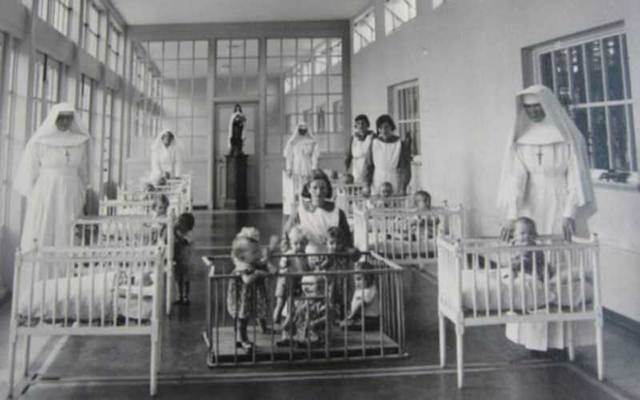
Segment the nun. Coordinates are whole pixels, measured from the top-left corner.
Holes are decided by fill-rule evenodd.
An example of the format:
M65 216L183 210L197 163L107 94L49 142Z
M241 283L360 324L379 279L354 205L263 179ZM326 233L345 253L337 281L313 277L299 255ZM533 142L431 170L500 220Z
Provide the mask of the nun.
M547 87L535 85L517 94L515 127L509 138L503 164L498 197L498 206L505 220L501 234L505 240L512 232L514 219L521 217L528 217L534 220L539 234L563 235L566 240L570 240L577 230L582 237L588 233L587 220L596 210L585 142L583 136L553 93ZM507 325L507 337L514 342L522 344L531 350L565 349L567 345L565 323L511 324ZM586 344L585 333L592 330L579 329L581 323L574 323L574 339L578 344Z
M15 189L28 200L20 245L22 252L32 250L35 244L43 246L65 246L71 243L70 230L71 222L82 215L89 183L91 141L88 131L80 120L72 105L65 103L61 103L53 106L43 123L30 138L22 155L15 178Z
M374 135L374 132L370 130L370 122L367 116L363 114L359 114L354 121L355 129L351 137L350 142L347 148L347 153L345 161L346 172L353 174L354 182L359 184L365 182L365 162L367 154L371 145L371 141Z
M318 144L314 135L310 132L306 123L302 122L297 125L296 129L288 140L284 148L285 168L283 175L283 213L286 215L291 215L295 209L295 205L303 187L310 177L313 170L317 169L319 154Z
M396 126L391 116L385 114L377 118L376 123L377 135L372 138L365 162L365 184L369 187L371 192L379 194L381 187L387 182L391 184L396 194L404 195L411 178L411 138L408 134L404 139L395 134Z
M175 134L169 130L163 130L156 138L152 144L151 151L151 178L153 182L161 177L168 178L179 177L181 173L182 163L181 154L178 143L176 141Z

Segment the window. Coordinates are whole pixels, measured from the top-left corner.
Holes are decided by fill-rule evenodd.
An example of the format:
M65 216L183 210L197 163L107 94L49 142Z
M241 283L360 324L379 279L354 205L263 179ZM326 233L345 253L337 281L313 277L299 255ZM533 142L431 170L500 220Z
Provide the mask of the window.
M46 21L48 20L49 10L49 0L40 0L38 3L37 15L43 20Z
M354 20L352 30L354 54L375 41L375 13L373 8L372 8L362 14Z
M216 96L220 97L234 95L256 95L258 91L258 39L240 39L238 40L217 40L216 45L216 79L215 84Z
M101 175L102 188L105 189L107 184L112 180L110 174L112 171L112 141L113 119L113 91L109 89L106 89L104 95L104 120L102 140Z
M344 118L341 108L329 108L337 102L342 102L343 97L342 62L342 40L335 38L286 38L286 39L267 39L267 132L266 149L268 154L281 154L285 137L293 131L298 122L305 121L314 132L322 152L340 152L344 144L344 132L341 125L334 122Z
M569 113L585 137L588 147L592 168L600 170L637 171L635 135L633 120L633 103L630 82L626 34L620 31L610 31L587 37L581 37L568 41L563 40L562 45L555 44L533 50L536 70L536 80L554 91L562 103L566 105Z
M71 4L71 0L49 0L53 2L53 8L51 17L50 22L54 27L56 29L64 35L68 35L70 26Z
M92 131L92 100L93 80L83 74L81 78L80 84L78 90L77 103L76 107L78 110L81 119L85 127ZM93 132L90 132L92 136Z
M31 130L34 131L39 126L46 116L49 109L60 100L60 89L61 85L60 78L61 64L42 53L36 53L34 69L34 79L33 90L31 98L33 104Z
M107 48L107 59L109 68L115 72L122 74L122 64L120 56L122 52L122 43L123 45L122 35L121 31L113 24L109 24L109 30Z
M88 1L84 26L84 48L88 53L97 58L99 54L99 49L100 35L101 37L100 20L101 14L93 2Z
M412 155L419 155L421 146L420 141L420 108L419 89L417 80L401 84L391 87L390 92L391 96L392 114L395 116L398 134L402 137L410 136L412 139Z
M397 30L400 26L416 17L417 13L416 4L416 0L386 0L384 4L385 26L385 33L388 35Z
M344 130L344 122L342 116L344 112L343 107L343 100L337 100L332 103L334 118L333 117L334 129L335 132L340 132Z

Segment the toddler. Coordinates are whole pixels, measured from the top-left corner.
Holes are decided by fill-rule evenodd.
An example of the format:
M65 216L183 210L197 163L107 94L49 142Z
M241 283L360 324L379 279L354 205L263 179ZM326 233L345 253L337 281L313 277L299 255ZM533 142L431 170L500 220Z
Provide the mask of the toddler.
M248 338L247 331L249 320L253 318L258 320L263 331L266 331L266 309L267 299L264 278L268 274L266 265L263 260L262 250L259 244L259 232L254 228L244 227L237 235L233 241L231 255L234 266L233 274L237 277L230 280L227 295L227 311L236 320L237 328L236 346L248 351L253 350L253 345Z
M431 209L431 196L428 192L423 190L418 190L414 195L414 200L416 207L419 211L426 211Z
M379 328L380 306L378 296L378 291L375 278L372 274L368 274L364 271L371 268L369 264L364 261L358 261L355 266L355 270L361 272L354 275L354 291L348 316L340 325L345 326L350 330L360 330L364 327L365 330L376 330Z
M393 185L389 182L385 182L381 184L380 189L378 196L371 197L367 202L367 206L369 209L378 208L389 208L392 206L392 202L390 200L394 193Z
M153 213L154 217L166 217L169 206L169 201L167 196L163 194L159 194L154 197L152 208Z
M292 273L301 273L309 270L308 260L304 255L308 240L304 232L298 225L292 227L288 234L289 238L290 247L285 253L286 257L281 258L278 270L279 274ZM276 296L276 305L273 314L273 322L276 324L280 322L283 308L288 298L292 293L288 293L287 276L279 276L276 281L275 298ZM290 287L295 295L300 289L300 278L296 277L289 277L290 281Z
M517 276L522 269L525 274L532 275L535 267L538 280L543 280L545 266L544 253L541 251L525 251L512 257L511 264L512 268ZM513 237L511 241L511 245L516 246L533 246L537 245L537 240L538 236L535 222L531 218L525 217L520 217L514 222ZM535 266L534 265L535 258Z
M174 229L174 277L178 290L178 299L174 302L177 304L189 305L190 301L189 297L190 291L190 271L192 267L192 247L190 235L195 225L195 220L193 214L189 213L182 213L179 217Z

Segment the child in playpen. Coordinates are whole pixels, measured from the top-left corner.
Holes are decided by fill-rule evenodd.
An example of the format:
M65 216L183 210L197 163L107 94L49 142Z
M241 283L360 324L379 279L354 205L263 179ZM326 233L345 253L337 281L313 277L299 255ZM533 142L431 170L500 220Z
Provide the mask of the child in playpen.
M283 339L277 342L277 346L289 346L293 340L301 347L321 345L330 339L325 334L326 325L331 325L332 315L331 298L325 297L325 292L326 278L316 275L304 275L301 280L302 294L294 302L293 307L294 311L288 313L287 318L283 324Z
M230 280L227 293L227 311L236 320L237 328L236 346L248 351L253 350L253 343L249 341L247 331L250 319L257 319L264 333L267 329L266 325L267 305L266 287L264 279L268 272L267 266L263 260L262 250L259 244L259 232L254 228L244 227L237 235L232 243L231 255L234 266L233 274L237 277Z
M339 185L337 186L336 191L335 201L338 208L342 210L347 211L349 207L348 198L349 194L345 188L345 187L354 183L354 179L352 174L346 173L341 176L341 180Z
M367 209L380 209L389 208L393 205L390 200L394 193L393 185L389 182L385 182L380 185L380 189L379 194L368 199L366 205Z
M174 302L177 304L189 305L190 301L189 297L190 293L190 271L192 268L192 247L190 235L195 225L195 220L193 214L189 213L184 213L179 216L174 229L174 274L175 282L178 288L178 299Z
M377 330L379 327L380 311L379 297L375 276L372 274L365 273L367 269L371 269L370 265L364 261L358 261L355 265L354 269L360 272L354 275L354 291L351 302L349 313L346 319L339 324L343 327L345 326L350 330L361 330L364 325L364 330Z
M528 275L532 275L535 267L537 279L544 280L545 258L544 252L540 251L525 251L513 256L511 260L511 266L516 276L522 271ZM537 241L538 236L535 222L531 218L525 217L520 217L515 221L513 231L513 237L510 242L512 246L534 246L538 244ZM548 272L551 276L551 267Z
M279 274L290 273L301 273L309 270L308 258L304 255L308 240L303 230L298 226L293 226L288 233L290 246L284 254L289 256L281 258L278 270ZM279 276L276 281L275 295L276 299L276 303L273 315L273 320L274 324L280 323L283 309L290 295L299 295L300 287L300 278ZM294 254L301 254L301 256L291 256Z

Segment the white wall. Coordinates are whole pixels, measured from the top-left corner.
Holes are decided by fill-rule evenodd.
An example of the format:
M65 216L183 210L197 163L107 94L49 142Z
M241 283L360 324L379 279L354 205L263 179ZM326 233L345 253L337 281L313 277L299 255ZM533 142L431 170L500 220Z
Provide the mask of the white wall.
M526 47L619 21L624 21L627 34L635 110L636 135L640 134L640 11L640 0L507 0L473 1L449 0L439 9L431 10L431 1L419 0L423 9L418 17L390 36L378 35L378 40L352 57L352 114L367 113L372 119L387 111L387 90L390 85L417 78L420 82L423 168L421 176L422 186L431 192L435 201L462 202L469 211L469 226L471 234L496 234L501 219L495 207L497 186L503 149L514 119L514 94L523 88L522 50ZM640 321L640 231L640 193L637 189L625 191L599 186L595 189L600 212L591 220L591 229L599 233L602 240L603 294L605 305L615 311Z

